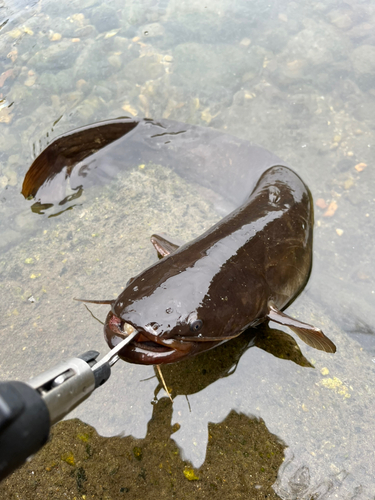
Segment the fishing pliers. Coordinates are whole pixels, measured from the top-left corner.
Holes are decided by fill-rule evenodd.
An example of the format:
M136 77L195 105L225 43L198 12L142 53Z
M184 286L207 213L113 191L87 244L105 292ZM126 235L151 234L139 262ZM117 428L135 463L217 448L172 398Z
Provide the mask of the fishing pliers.
M59 421L77 406L90 396L93 391L105 383L111 375L111 367L119 360L118 352L139 333L135 331L124 339L100 360L96 362L99 352L95 351L89 351L79 356L67 360L31 379L26 383L18 381L10 381L0 382L0 481L20 465L32 454L39 450L47 441L51 425Z

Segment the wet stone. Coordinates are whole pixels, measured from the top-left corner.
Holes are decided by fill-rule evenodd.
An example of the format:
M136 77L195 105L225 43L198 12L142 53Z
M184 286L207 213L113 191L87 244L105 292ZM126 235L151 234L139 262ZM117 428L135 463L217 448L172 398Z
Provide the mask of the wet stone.
M346 172L353 168L355 162L353 159L349 158L344 158L340 160L339 160L335 166L335 169L340 172Z
M119 19L116 10L105 4L103 4L93 9L90 21L100 33L112 30L121 27Z
M164 75L165 71L164 66L160 62L158 56L146 56L141 58L135 59L126 65L124 72L126 75L128 80L133 83L142 84L149 80L154 80Z
M194 43L187 43L178 45L173 53L174 61L174 71L172 77L172 83L189 89L193 89L200 88L200 93L212 96L213 92L219 95L227 94L240 84L243 74L256 70L260 71L262 66L263 58L259 53L259 48L250 46L244 49L226 45L217 46ZM223 66L223 60L227 63ZM247 54L245 58L243 54Z
M55 33L59 33L64 37L72 37L70 38L76 37L77 24L65 18L55 18L51 27Z
M276 53L278 53L282 51L287 43L289 38L289 32L284 26L280 26L278 22L274 29L270 29L265 32L261 33L259 38L257 39L257 43L261 46Z
M77 80L83 79L87 81L94 80L103 80L118 71L118 68L112 65L108 59L108 54L111 49L112 43L110 40L104 40L102 39L94 42L89 41L88 45L82 51L76 61L74 67L76 81ZM127 54L122 52L121 57L124 65L124 60L127 56ZM95 65L91 64L93 60L97 61Z
M121 13L122 17L122 23L127 25L127 29L138 26L142 24L145 24L151 21L155 21L158 19L149 19L148 14L150 14L150 10L144 7L146 2L131 1L123 9Z
M94 6L99 4L100 2L100 0L72 0L71 3L72 7L76 9L79 12L83 10L83 9L87 9Z
M346 49L347 44L344 38L337 33L335 29L325 25L321 27L317 23L311 22L307 28L302 30L294 37L289 42L285 50L285 54L289 60L300 59L304 60L311 66L332 64L341 59L346 57Z
M233 18L233 12L229 12L225 18L218 20L217 16L211 12L192 12L181 15L178 8L177 10L174 22L166 23L166 29L169 42L169 46L177 45L187 41L208 44L217 44L218 39L222 43L236 43L240 41L242 37L241 30L241 20Z
M146 38L150 38L161 37L165 35L165 29L163 25L159 23L153 23L142 26L140 30L140 35Z
M31 69L39 71L47 70L52 68L56 71L64 69L70 68L77 57L80 50L78 44L74 44L71 40L63 40L58 43L51 42L51 44L48 48L38 51L28 60L28 65Z
M113 49L117 51L128 51L129 49L130 41L128 38L118 35L114 37L113 42Z
M374 88L375 66L375 46L371 45L363 45L353 50L350 57L354 70L356 74L358 84L365 89Z
M349 201L350 201L352 205L360 205L363 201L363 192L361 189L355 188L351 188L347 193L347 197Z
M10 228L8 229L2 230L2 236L0 240L0 248L5 248L18 240L19 240L19 233Z
M375 47L370 45L363 45L353 50L351 57L354 69L359 75L366 74L375 74Z
M344 12L341 10L333 10L335 11L331 11L328 15L330 22L338 28L344 30L350 29L352 27L353 23L352 17L349 12Z
M98 97L94 96L90 96L83 101L76 109L76 114L83 123L93 120L96 115L100 109L104 106L103 100Z
M347 32L348 36L357 43L361 41L369 45L374 45L375 41L375 36L373 28L371 24L365 22L355 26Z
M108 56L108 61L111 65L112 66L117 69L120 69L122 65L122 59L120 55L118 54L113 54Z
M353 115L356 120L363 121L368 120L370 126L373 128L375 127L374 121L373 119L375 115L375 100L367 100L369 101L365 103L367 104L359 103L353 111Z
M38 77L38 86L43 92L47 91L52 94L58 94L62 92L67 92L74 88L74 81L72 81L72 75L71 70L64 70L57 73L45 72Z
M55 19L61 16L62 17L67 14L67 8L65 3L63 2L47 2L43 7L43 12L47 15L54 19Z
M15 135L11 134L5 133L5 131L1 129L0 140L0 150L1 152L10 151L14 150L14 148L17 143L17 139Z
M76 29L74 37L83 38L94 37L97 35L97 31L95 27L92 25L86 25L86 26L79 28Z
M106 86L99 85L95 87L95 95L107 102L111 100L112 96L113 93L111 89Z

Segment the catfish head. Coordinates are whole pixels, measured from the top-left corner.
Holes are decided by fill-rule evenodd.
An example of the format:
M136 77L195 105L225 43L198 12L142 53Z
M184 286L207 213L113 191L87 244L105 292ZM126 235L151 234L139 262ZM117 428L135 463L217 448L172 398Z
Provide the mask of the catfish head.
M117 345L124 337L124 332L129 324L140 334L120 352L120 357L129 362L144 364L163 364L172 363L210 349L240 334L250 324L246 317L257 317L259 312L246 301L241 307L234 307L241 292L232 279L223 279L214 263L210 252L203 253L199 240L194 243L185 245L144 271L130 282L118 298L114 301L105 321L105 337L110 347Z

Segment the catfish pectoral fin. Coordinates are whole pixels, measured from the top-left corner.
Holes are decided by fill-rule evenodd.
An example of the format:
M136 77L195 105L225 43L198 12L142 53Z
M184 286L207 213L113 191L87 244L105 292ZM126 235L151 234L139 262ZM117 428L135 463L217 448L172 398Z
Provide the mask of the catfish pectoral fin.
M172 253L179 248L180 245L161 235L155 234L153 234L150 239L152 243L158 254L158 258L162 258Z
M86 303L100 304L104 304L113 305L115 302L115 300L91 300L85 299L73 298L73 300L74 300Z
M309 325L306 327L297 327L288 325L291 330L295 332L305 343L319 350L324 351L328 353L336 353L336 347L334 343L327 337L324 334L320 329L313 327Z
M313 326L290 317L278 309L271 301L269 304L269 311L267 317L271 320L275 322L289 327L294 332L308 345L317 349L330 353L336 353L336 345L327 337L324 334L320 329Z

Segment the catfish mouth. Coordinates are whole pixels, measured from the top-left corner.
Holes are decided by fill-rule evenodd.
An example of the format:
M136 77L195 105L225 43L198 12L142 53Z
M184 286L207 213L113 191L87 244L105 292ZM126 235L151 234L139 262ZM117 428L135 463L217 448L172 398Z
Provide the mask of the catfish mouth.
M151 365L156 364L165 364L175 362L190 354L193 347L193 343L170 339L162 339L148 331L144 329L141 330L135 325L130 322L126 322L115 315L110 311L107 316L104 328L104 332L106 340L111 349L114 347L130 333L126 331L126 325L130 325L140 333L136 337L119 352L120 359L133 363Z

